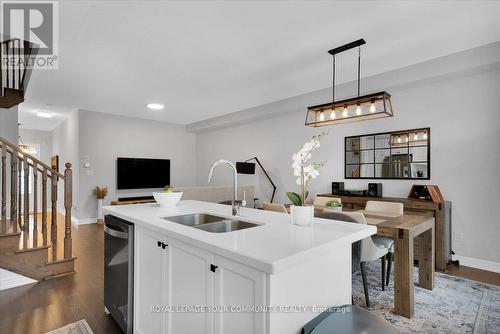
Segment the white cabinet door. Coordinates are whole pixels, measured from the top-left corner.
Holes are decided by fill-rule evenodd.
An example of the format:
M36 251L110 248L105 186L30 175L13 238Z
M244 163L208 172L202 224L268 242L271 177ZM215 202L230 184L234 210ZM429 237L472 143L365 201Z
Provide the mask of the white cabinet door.
M242 312L240 308L251 307L262 307L266 305L266 277L264 273L244 265L219 256L214 256L214 264L219 267L215 270L215 276L214 303L216 307L230 307L229 312L214 313L214 334L262 334L266 332L265 323L265 312Z
M168 285L167 295L168 303L172 308L173 312L168 313L167 320L168 333L173 334L211 334L213 326L212 321L212 314L204 309L199 308L212 306L213 300L213 272L210 271L210 265L214 257L208 252L174 240L170 239L168 243L167 261L168 281L164 282Z
M134 272L135 287L134 296L134 333L143 334L154 334L165 333L164 326L164 322L165 314L164 310L158 309L165 306L165 287L164 283L165 277L166 250L157 244L162 241L160 236L147 230L141 229L136 226L135 235L136 233L134 251L135 251Z
M134 272L135 287L134 296L134 333L145 334L266 334L266 312L253 312L247 307L261 307L266 305L266 277L265 273L226 258L214 255L206 251L144 229L136 228ZM211 313L207 308L212 306L229 308L229 312ZM165 244L165 248L158 246L158 242Z

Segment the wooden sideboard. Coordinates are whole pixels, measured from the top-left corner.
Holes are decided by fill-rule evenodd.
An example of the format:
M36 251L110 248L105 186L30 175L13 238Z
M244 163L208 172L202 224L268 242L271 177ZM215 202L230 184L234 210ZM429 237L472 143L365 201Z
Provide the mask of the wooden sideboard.
M372 200L379 201L398 202L403 203L405 214L416 215L432 215L435 219L435 266L437 270L445 272L447 263L451 260L451 202L445 201L442 203L435 203L431 201L425 200L406 198L378 197L351 196L332 194L320 194L317 196L340 198L345 207L353 209L364 209L367 201ZM415 249L414 251L415 259L418 259L418 242L415 242Z
M113 206L120 205L141 204L148 203L153 203L155 202L154 198L150 197L152 198L136 199L120 199L111 201L111 205Z

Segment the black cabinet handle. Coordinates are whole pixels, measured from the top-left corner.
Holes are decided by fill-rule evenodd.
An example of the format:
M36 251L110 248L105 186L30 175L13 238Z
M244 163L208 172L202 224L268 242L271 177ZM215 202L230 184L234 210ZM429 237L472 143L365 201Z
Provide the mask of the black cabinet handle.
M210 266L210 271L215 272L218 267L219 266L216 266L212 264Z
M158 241L157 244L158 247L161 247L162 246L162 242L160 241Z

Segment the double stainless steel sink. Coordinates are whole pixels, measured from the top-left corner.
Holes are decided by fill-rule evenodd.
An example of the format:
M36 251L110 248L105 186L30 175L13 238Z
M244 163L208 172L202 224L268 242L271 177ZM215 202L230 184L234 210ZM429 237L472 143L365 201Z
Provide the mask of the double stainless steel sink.
M197 213L195 214L190 214L168 217L164 217L165 220L188 226L209 232L216 233L223 233L245 229L259 226L259 224L232 218L225 217L202 213Z

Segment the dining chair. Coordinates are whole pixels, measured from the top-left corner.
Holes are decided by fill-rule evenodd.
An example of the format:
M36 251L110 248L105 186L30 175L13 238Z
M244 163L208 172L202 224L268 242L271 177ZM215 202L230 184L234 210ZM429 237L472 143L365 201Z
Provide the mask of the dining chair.
M322 212L315 214L315 218L320 218L341 221L346 222L357 223L357 221L352 217L339 212ZM354 273L360 265L361 253L360 240L352 244L352 273Z
M351 267L352 275L360 268L360 262L361 248L360 241L355 241L357 242L352 243L351 260L352 260ZM338 212L321 212L314 215L316 216L314 217L334 220L347 222L356 223L355 219L351 217ZM354 304L354 299L352 296L352 304Z
M382 285L382 290L385 290L385 258L388 253L388 249L384 246L375 244L372 237L368 237L360 241L361 243L360 266L365 294L366 306L370 308L369 298L369 294L366 275L365 263L380 260L382 265L381 271ZM345 214L355 219L357 223L362 224L367 224L365 217L362 213L352 212L346 212Z
M337 201L341 203L341 198L335 198L323 196L316 196L313 202L313 205L316 206L326 206L326 203L330 201Z
M403 203L394 202L374 201L367 201L365 208L366 211L371 211L385 213L383 212L404 215L404 208ZM374 242L378 245L382 245L388 248L387 261L387 265L386 284L384 285L389 285L392 264L394 256L394 242L393 238L384 236L377 236L379 235L373 237Z
M288 213L287 209L286 208L283 204L278 203L274 203L262 202L263 206L263 209L269 211L273 211L277 212Z
M369 291L367 281L365 263L375 261L380 259L382 264L382 268L381 272L382 276L382 288L384 291L385 277L385 258L388 252L387 248L381 245L377 245L373 242L372 237L368 237L360 241L358 250L359 252L359 265L361 272L365 297L366 306L370 308L369 295ZM358 212L346 212L342 213L330 212L322 212L315 215L315 217L356 223L367 224L367 222L363 214ZM352 259L354 268L356 252L354 245Z

